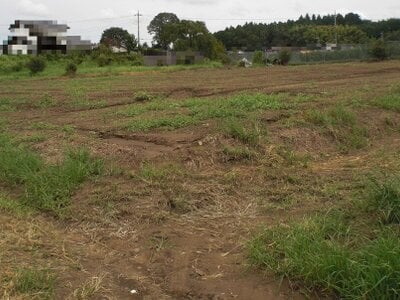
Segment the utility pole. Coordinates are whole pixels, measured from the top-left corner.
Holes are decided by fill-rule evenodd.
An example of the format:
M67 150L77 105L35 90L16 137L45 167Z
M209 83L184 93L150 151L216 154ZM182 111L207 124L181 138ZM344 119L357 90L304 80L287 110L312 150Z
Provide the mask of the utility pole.
M140 13L138 10L137 14L133 15L136 16L137 16L138 32L137 38L138 40L138 48L140 48L140 17L144 15L140 14Z
M338 41L337 26L337 14L335 10L334 19L335 35L335 42L337 48Z

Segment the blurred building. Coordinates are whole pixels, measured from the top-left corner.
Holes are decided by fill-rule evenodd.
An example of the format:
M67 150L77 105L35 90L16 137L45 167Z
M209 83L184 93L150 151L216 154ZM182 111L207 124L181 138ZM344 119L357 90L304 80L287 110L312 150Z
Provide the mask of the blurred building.
M92 49L92 45L90 41L86 40L82 40L79 36L67 36L67 30L70 28L65 24L59 24L55 21L42 21L16 20L15 23L10 25L10 35L2 46L3 54L18 55L24 55L29 54L34 55L50 53L55 53L66 54L75 51L87 51Z

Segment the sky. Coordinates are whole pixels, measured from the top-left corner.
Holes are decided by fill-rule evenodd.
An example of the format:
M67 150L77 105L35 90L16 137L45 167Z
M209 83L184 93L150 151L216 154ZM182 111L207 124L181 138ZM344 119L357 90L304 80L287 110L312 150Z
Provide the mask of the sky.
M336 0L332 1L314 0L280 0L276 1L242 0L148 0L144 1L132 0L0 0L0 42L7 38L9 25L17 19L34 20L56 20L60 23L66 23L70 26L69 35L79 35L94 42L98 42L103 30L113 26L122 27L137 36L138 22L134 15L140 10L140 33L141 43L146 42L151 45L151 37L147 32L147 26L156 14L163 12L173 12L181 19L199 20L204 21L211 32L218 31L230 26L234 26L248 22L259 22L268 23L276 21L284 21L288 19L297 19L300 15L311 14L326 14L355 12L368 19L379 20L395 17L400 18L400 0Z

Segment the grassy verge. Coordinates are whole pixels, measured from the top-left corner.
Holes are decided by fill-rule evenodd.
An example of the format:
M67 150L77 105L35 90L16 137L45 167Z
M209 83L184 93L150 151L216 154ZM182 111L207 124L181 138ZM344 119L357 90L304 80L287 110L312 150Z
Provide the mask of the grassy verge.
M48 165L36 154L25 147L18 144L5 134L0 135L0 179L12 187L22 187L24 192L20 200L21 204L37 209L54 213L60 215L69 203L69 199L75 189L86 180L89 176L99 174L102 169L102 162L94 159L90 157L89 153L85 150L68 151L63 162L56 165Z
M400 193L397 179L380 182L372 182L368 192L365 196L364 208L360 214L347 212L330 211L325 215L319 215L307 218L299 222L267 228L251 240L248 245L249 257L252 264L301 284L312 289L317 289L328 295L334 295L346 299L398 299L400 295L400 240L397 227L392 223L399 224L398 215L400 211Z

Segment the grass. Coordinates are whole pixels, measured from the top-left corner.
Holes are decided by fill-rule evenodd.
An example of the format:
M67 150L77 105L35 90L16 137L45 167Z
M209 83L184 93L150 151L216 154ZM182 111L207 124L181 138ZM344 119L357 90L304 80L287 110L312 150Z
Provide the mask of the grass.
M157 166L147 162L146 162L142 164L141 168L138 173L139 177L145 180L151 181L155 181L159 182L164 180L173 178L175 176L184 174L184 171L178 166L173 164L169 164Z
M372 178L369 183L369 196L366 205L369 210L378 214L380 220L385 224L395 223L396 224L400 224L400 177L399 175L387 178L381 181L375 178Z
M229 146L225 146L223 150L224 158L227 161L236 161L251 160L256 158L257 157L257 153L255 151L251 150L246 147L237 146L235 147Z
M266 135L265 131L262 127L259 121L251 121L250 124L246 125L241 121L237 119L229 119L224 122L223 129L226 135L239 141L247 145L255 147L260 145L263 139Z
M323 128L325 132L332 136L339 144L339 146L343 152L347 152L348 149L360 149L368 145L368 133L366 129L358 125L357 117L354 112L340 105L336 106L323 111L313 109L307 112L305 117L306 121L312 124Z
M23 186L24 194L20 200L26 206L60 215L69 204L70 197L75 189L86 180L89 176L100 174L102 169L102 161L91 158L87 151L81 149L73 151L68 151L63 162L56 165L48 165L36 154L25 147L17 144L8 136L4 134L0 136L0 178L12 186Z
M11 80L22 78L29 80L35 80L35 78L45 77L63 77L65 74L65 66L71 61L67 58L63 58L56 60L50 60L46 62L47 66L44 71L32 77L25 65L27 61L27 56L16 56L14 57L5 55L0 57L0 79ZM218 62L213 62L194 65L179 65L160 67L137 66L133 66L128 63L114 63L109 66L102 68L98 67L97 61L87 58L78 67L78 76L87 74L108 75L112 75L130 72L143 72L159 70L163 72L173 72L183 70L192 70L210 68L221 68L222 64Z
M15 284L14 289L16 294L23 295L28 295L32 298L29 299L52 299L54 294L55 286L55 277L49 270L31 269L23 268L18 270L14 280Z
M373 104L378 107L388 110L391 110L396 112L400 112L400 93L395 93L397 94L389 94L381 97L374 101Z
M286 109L290 107L289 103L285 101L286 94L273 94L271 95L259 93L253 94L241 93L236 95L223 98L194 98L176 102L168 100L156 101L148 103L132 105L126 109L117 112L118 116L133 117L123 126L131 131L147 131L153 129L163 129L172 130L197 124L200 122L211 119L224 119L245 117L249 117L251 113L260 112L266 110ZM160 116L160 112L167 115L168 116ZM157 112L157 118L154 117L154 112Z
M329 295L335 294L344 299L398 299L400 292L400 240L397 235L392 232L382 232L376 239L368 240L354 247L353 243L351 227L347 225L343 216L336 213L331 213L325 216L308 218L299 223L265 229L262 233L249 242L248 247L250 260L255 265L296 281L300 281L305 285L311 288L318 288Z
M11 199L6 195L4 195L0 193L0 211L10 212L14 214L14 215L23 216L29 213L29 209L21 204L19 201L16 201Z
M356 123L356 118L355 114L342 106L336 106L325 111L314 110L310 110L306 115L306 120L316 125L325 127L340 126L354 126Z

